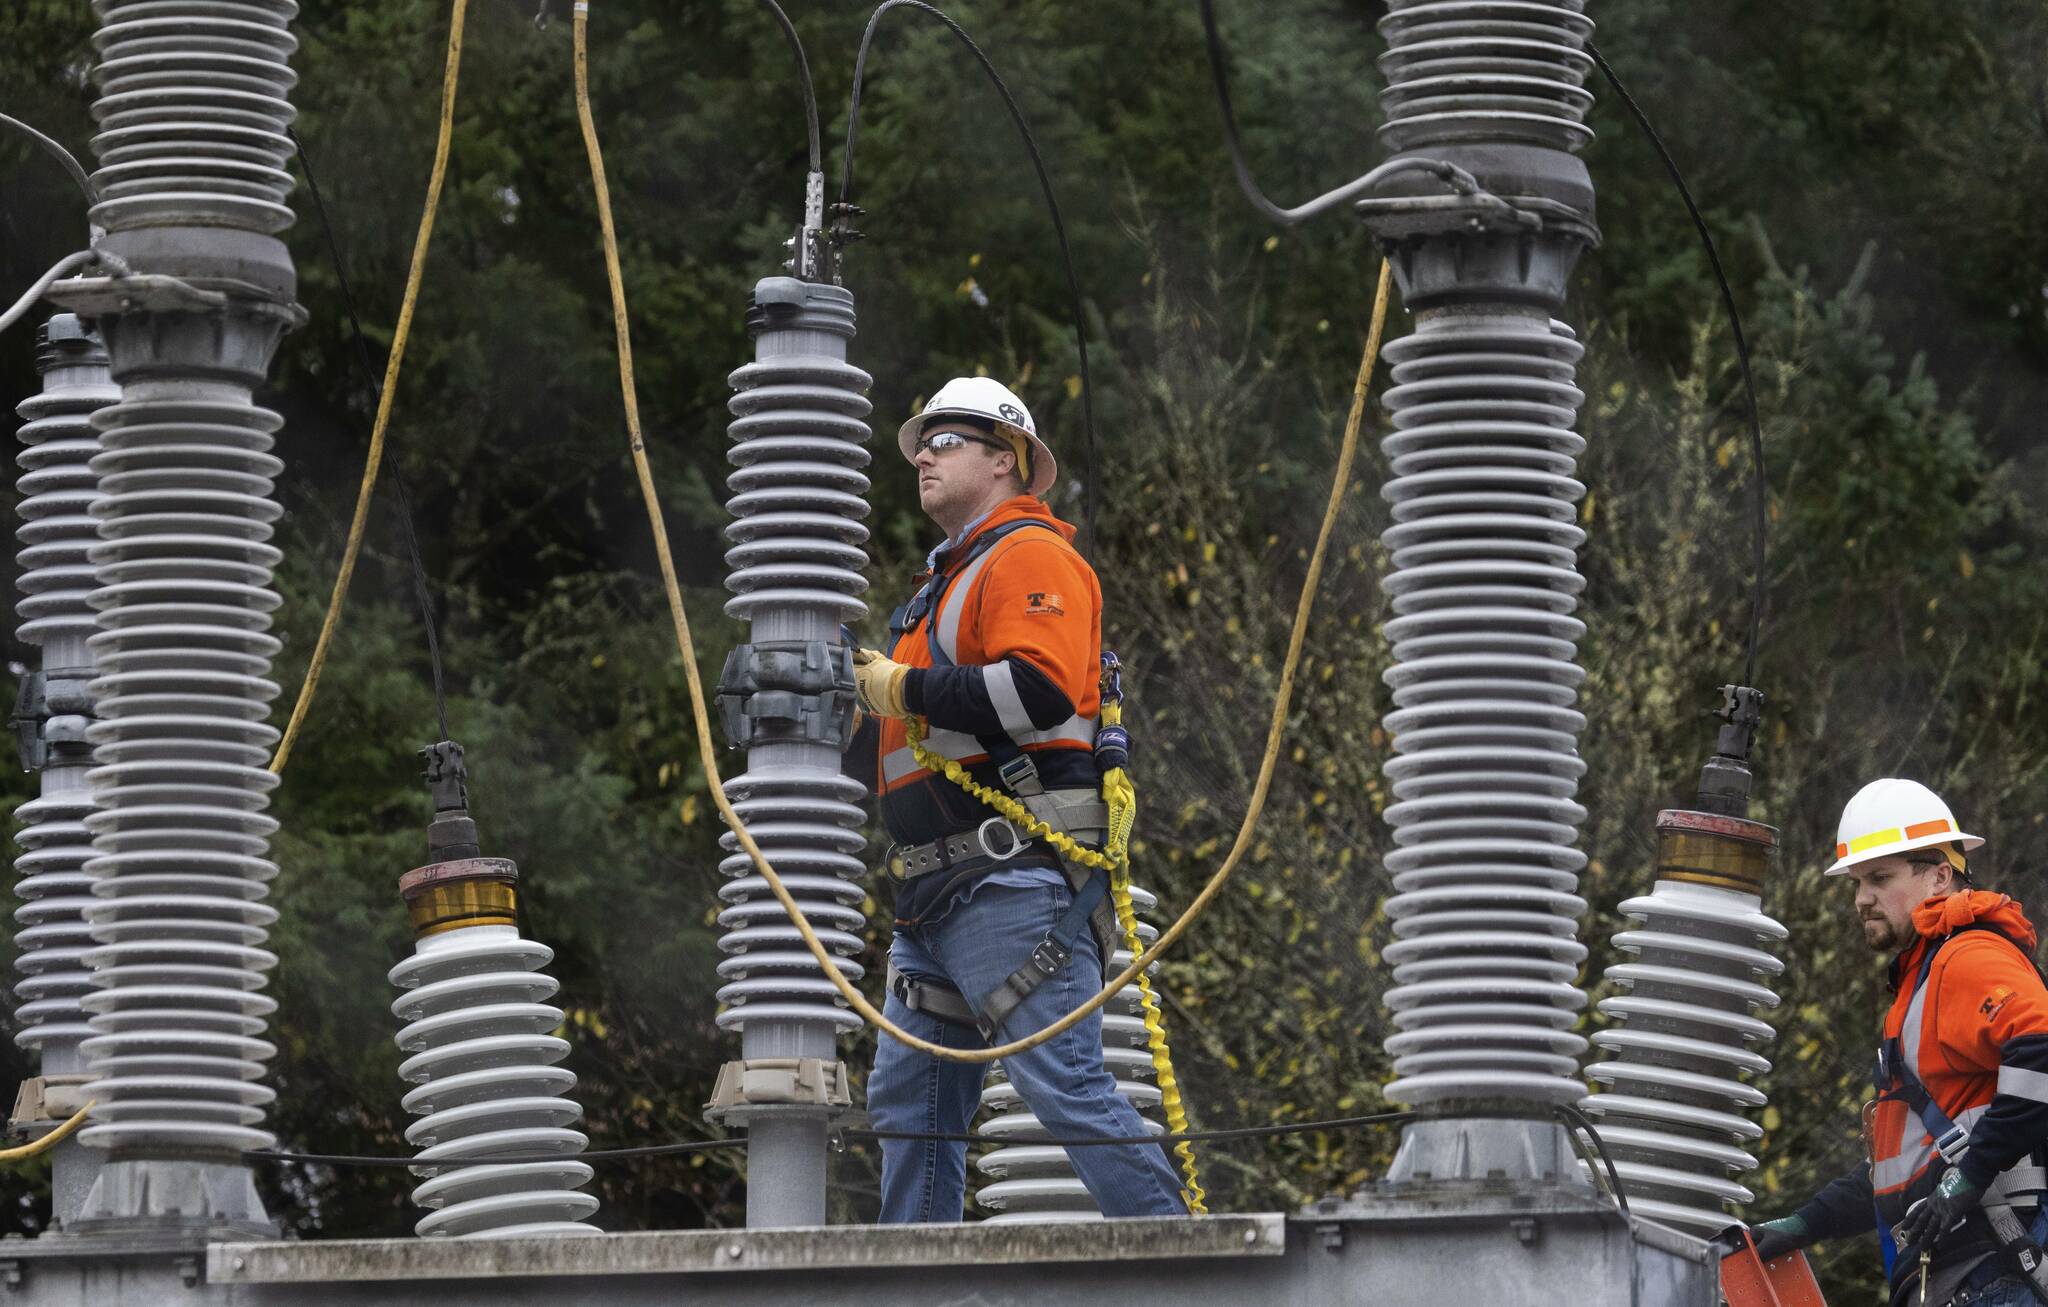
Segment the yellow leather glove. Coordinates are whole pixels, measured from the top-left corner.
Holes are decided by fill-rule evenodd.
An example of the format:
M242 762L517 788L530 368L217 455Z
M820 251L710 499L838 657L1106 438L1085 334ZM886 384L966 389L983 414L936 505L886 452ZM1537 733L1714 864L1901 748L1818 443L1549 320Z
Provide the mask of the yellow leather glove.
M874 650L856 649L854 656L857 691L860 704L869 712L878 716L909 719L912 715L904 704L904 686L910 668Z

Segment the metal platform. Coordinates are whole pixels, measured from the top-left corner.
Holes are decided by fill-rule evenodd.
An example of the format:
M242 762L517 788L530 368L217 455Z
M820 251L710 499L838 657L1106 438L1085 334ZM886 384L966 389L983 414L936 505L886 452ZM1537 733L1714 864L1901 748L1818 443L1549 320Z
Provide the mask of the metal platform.
M1631 1227L1608 1206L1567 1193L1552 1199L1501 1195L1415 1201L1330 1201L1307 1213L1010 1225L869 1226L616 1234L588 1238L280 1241L185 1246L59 1236L0 1241L0 1302L71 1307L160 1304L425 1307L566 1307L705 1301L728 1307L832 1301L836 1307L902 1307L905 1303L992 1307L1056 1307L1063 1304L1182 1307L1191 1300L1270 1307L1428 1307L1484 1302L1489 1307L1712 1307L1718 1300L1717 1268L1702 1243L1652 1225Z

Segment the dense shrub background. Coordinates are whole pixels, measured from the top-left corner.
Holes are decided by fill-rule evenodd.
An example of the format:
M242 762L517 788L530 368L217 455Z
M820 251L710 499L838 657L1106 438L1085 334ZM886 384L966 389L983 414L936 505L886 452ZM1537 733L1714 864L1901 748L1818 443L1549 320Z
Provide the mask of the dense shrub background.
M1842 799L1872 774L1921 776L1988 838L1989 881L2035 901L2048 844L2048 709L2043 706L2048 380L2047 17L2028 0L1845 0L1796 13L1751 0L1602 4L1600 40L1683 159L1729 261L1757 354L1772 490L1761 808L1786 837L1767 907L1792 929L1756 1210L1775 1214L1857 1156L1854 1121L1882 980L1817 870ZM712 1072L737 1046L713 1026L715 828L626 464L598 247L571 105L566 5L477 0L450 183L393 432L443 611L457 735L469 746L486 840L525 868L530 931L556 948L592 1139L601 1145L698 1135ZM1136 671L1143 880L1177 908L1213 865L1239 818L1365 323L1376 256L1364 231L1340 219L1277 235L1254 220L1229 182L1192 4L1162 0L963 0L955 12L992 51L1040 132L1065 206L1098 346L1100 541L1112 639ZM1644 888L1652 816L1690 793L1716 685L1740 673L1749 464L1730 339L1689 226L1650 151L1601 85L1591 151L1606 243L1585 261L1568 314L1586 338L1587 807L1589 985L1597 985L1617 901ZM1219 1127L1370 1109L1383 1081L1384 806L1379 465L1366 464L1318 614L1286 765L1244 880L1164 970L1176 1047L1199 1125ZM646 420L709 667L738 633L718 612L726 373L748 356L741 310L801 201L803 137L786 51L751 0L605 0L595 7L593 75L623 231ZM421 636L387 507L306 737L278 795L276 1127L290 1144L342 1152L402 1147L385 968L409 948L394 879L420 856L425 806L412 753L433 731ZM951 373L984 370L1019 387L1062 452L1068 516L1084 476L1072 341L1050 227L1000 107L942 30L900 13L882 31L867 90L858 171L869 239L849 259L880 429ZM375 342L388 342L429 156L446 12L440 0L307 4L296 99ZM1374 157L1380 4L1353 0L1224 5L1249 143L1268 190L1295 197L1358 172ZM373 401L353 371L336 279L303 195L292 241L311 322L284 345L268 400L287 414L281 683L295 686L330 581ZM90 135L90 14L74 0L17 0L0 13L0 104L83 149ZM1208 1150L1218 1207L1284 1208L1370 1180L1389 1155L1389 1137L1355 1133ZM735 1223L742 1209L733 1156L603 1169L601 1222L614 1229ZM78 204L60 173L0 138L0 285L17 286L80 240ZM273 1210L306 1235L400 1233L411 1220L399 1175L271 1173ZM884 611L931 537L886 440L877 443L874 575ZM798 4L836 154L862 6ZM853 1149L835 1165L840 1218L872 1212L874 1158ZM43 1201L33 1169L9 1176L3 1223L34 1230ZM1827 1249L1830 1293L1871 1286L1871 1248ZM35 388L26 330L0 350L0 394Z

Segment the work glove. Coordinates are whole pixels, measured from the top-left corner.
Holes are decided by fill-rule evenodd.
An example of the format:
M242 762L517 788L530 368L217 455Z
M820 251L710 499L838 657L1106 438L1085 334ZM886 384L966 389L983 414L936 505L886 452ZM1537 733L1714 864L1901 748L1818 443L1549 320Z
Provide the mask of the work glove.
M1942 1176L1932 1194L1913 1203L1893 1231L1894 1239L1902 1252L1908 1249L1931 1251L1943 1235L1950 1231L1981 1203L1985 1192L1962 1174L1959 1169L1951 1167Z
M856 685L859 702L866 711L880 717L908 718L912 716L904 704L904 686L910 669L877 651L863 648L854 651Z
M1759 1260L1768 1262L1805 1247L1812 1237L1804 1217L1794 1214L1749 1227Z

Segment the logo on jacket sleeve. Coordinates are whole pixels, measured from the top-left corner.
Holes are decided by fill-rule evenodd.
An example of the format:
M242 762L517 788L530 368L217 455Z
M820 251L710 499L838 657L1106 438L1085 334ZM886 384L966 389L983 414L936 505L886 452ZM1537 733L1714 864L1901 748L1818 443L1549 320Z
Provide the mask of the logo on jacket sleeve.
M1997 985L1980 1005L1980 1012L1987 1022L1993 1019L2001 1008L2015 996L2015 991L2005 985Z
M1026 595L1026 605L1024 611L1026 615L1045 615L1062 616L1065 612L1063 596L1052 592L1031 592Z

